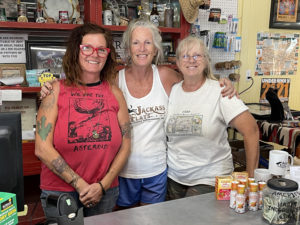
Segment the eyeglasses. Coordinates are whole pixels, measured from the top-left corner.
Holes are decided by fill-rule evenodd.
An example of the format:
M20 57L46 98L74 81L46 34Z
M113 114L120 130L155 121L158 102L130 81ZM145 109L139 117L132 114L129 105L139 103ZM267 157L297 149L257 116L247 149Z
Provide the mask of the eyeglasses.
M80 48L83 55L89 56L93 54L94 52L95 51L96 51L98 56L101 57L108 57L106 56L110 53L110 49L108 48L98 47L100 48L95 48L89 45L80 45Z
M199 61L205 57L205 56L201 54L193 55L194 56L186 55L186 54L181 57L184 62L187 62L191 59L189 58L193 58L193 60L198 61Z

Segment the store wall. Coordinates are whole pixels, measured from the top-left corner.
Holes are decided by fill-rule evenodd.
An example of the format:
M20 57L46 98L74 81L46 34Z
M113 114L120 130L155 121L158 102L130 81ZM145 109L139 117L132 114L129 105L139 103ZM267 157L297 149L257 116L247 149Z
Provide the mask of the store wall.
M298 62L297 75L277 76L253 76L255 67L256 47L256 36L258 32L287 33L299 33L300 35L300 30L274 29L269 29L269 19L271 3L271 0L239 0L239 6L240 30L239 30L242 37L242 50L239 56L238 56L242 62L242 65L240 71L241 78L238 86L239 92L243 90L248 87L251 83L251 81L246 81L246 71L250 68L252 76L254 80L254 85L247 91L240 96L242 100L247 103L255 102L259 102L261 82L261 78L290 78L291 82L290 86L289 103L290 108L293 109L300 110L300 56Z

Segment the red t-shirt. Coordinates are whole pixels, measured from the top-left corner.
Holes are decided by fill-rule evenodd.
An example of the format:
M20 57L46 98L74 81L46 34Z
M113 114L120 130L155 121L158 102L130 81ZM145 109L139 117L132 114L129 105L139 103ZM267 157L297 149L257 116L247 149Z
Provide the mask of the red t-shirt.
M54 132L54 147L64 159L69 166L81 177L89 184L97 182L103 178L107 172L121 145L122 137L117 117L119 107L118 103L107 82L98 83L84 88L68 87L63 85L63 80L60 83L60 91L58 99L58 115ZM47 190L64 191L74 191L74 188L65 182L51 171L48 168L45 164L42 164L41 181L41 189ZM114 187L118 185L117 177L110 187Z

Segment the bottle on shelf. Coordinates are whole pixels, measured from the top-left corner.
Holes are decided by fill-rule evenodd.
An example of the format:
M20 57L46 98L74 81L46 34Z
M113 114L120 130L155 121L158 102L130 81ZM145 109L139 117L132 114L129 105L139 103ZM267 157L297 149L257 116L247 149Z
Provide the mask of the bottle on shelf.
M22 2L22 4L20 0L18 0L17 3L18 18L17 19L18 22L28 22L26 11L26 3Z
M150 16L150 21L157 26L159 26L159 14L157 8L157 3L155 2L153 2L153 5L152 10Z
M166 8L164 12L164 26L167 27L173 27L173 21L174 13L174 9L170 1L171 0L169 0L167 4L166 3Z
M142 5L138 5L140 6L137 6L138 12L138 16L140 19L144 19L147 20L148 19L144 9Z

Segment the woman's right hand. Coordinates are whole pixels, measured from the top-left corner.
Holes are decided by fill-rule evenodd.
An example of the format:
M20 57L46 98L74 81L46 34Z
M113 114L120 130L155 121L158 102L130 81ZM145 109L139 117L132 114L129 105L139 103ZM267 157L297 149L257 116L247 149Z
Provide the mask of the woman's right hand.
M44 84L41 88L40 95L40 99L42 99L49 95L52 91L52 87L53 89L52 85L53 81L49 82L45 82Z

